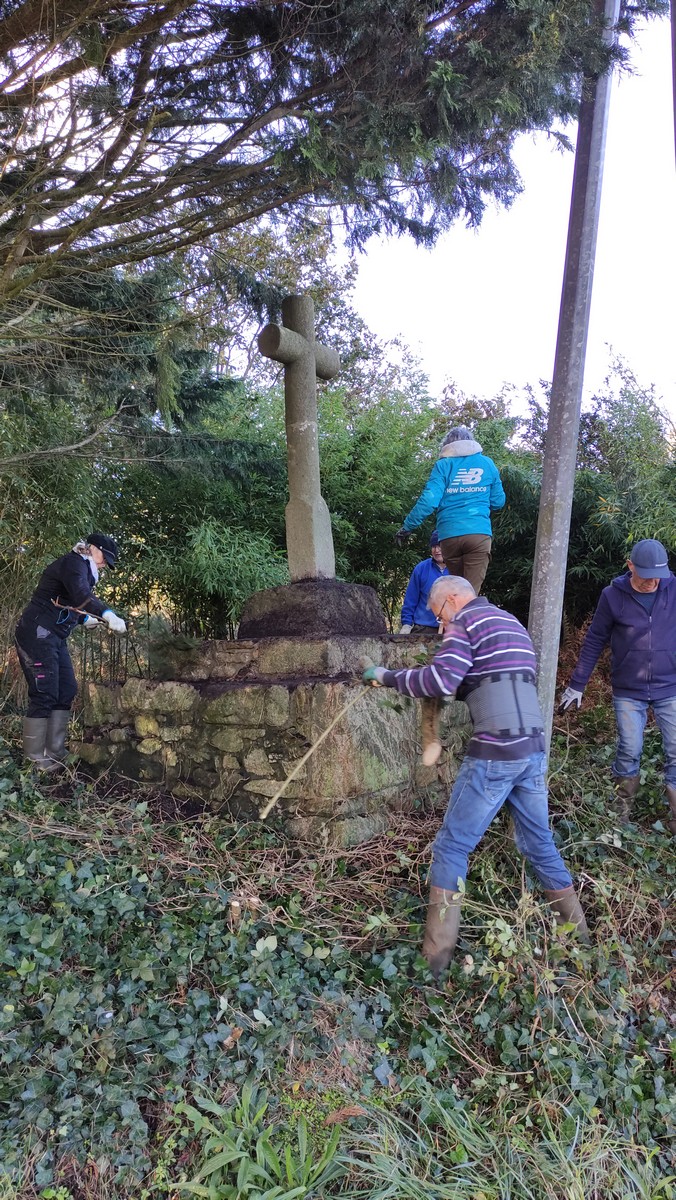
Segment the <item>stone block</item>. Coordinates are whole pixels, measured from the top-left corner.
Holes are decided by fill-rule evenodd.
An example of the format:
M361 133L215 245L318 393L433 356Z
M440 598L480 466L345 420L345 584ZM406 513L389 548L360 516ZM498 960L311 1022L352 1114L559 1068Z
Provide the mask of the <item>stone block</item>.
M152 681L132 678L127 680L122 689L120 697L122 708L131 713L150 711L171 715L180 714L184 716L193 709L199 694L191 685L181 682L170 681L159 683Z
M129 726L110 729L106 735L107 741L114 745L124 744L130 741L133 736L133 731Z
M120 688L112 686L90 682L86 682L84 686L84 725L89 726L101 726L117 724L120 722Z
M261 638L256 665L256 672L259 677L294 678L305 676L319 676L334 675L342 669L342 653L339 645L327 638L318 640L295 638Z
M215 800L228 801L232 799L240 790L240 786L242 782L242 776L237 763L235 763L235 769L222 768L218 773L218 783L211 791L211 798Z
M121 707L131 714L150 709L152 705L152 698L155 689L158 685L144 679L130 678L125 683L121 690L120 699Z
M385 713L376 690L363 695L344 715L308 762L307 778L303 785L303 795L314 808L317 802L325 798L373 792L393 787L408 787L410 783L415 739L413 710L401 712L389 708ZM345 705L356 696L356 686L334 682L300 686L294 690L294 725L313 745Z
M364 843L387 832L390 827L390 815L386 812L354 817L331 821L329 829L329 843L334 846L347 849Z
M331 801L327 814L332 820L356 816L367 816L389 814L395 811L403 811L410 803L410 796L397 788L392 788L378 793L340 798L336 798Z
M162 751L163 745L160 739L151 737L148 737L139 742L136 748L140 754L148 756L158 754Z
M243 763L245 770L251 774L263 776L269 776L272 769L269 759L261 747L255 746L244 756Z
M154 700L152 707L156 711L169 715L181 714L184 718L192 711L199 697L197 690L190 685L182 682L168 681L156 685Z
M201 714L201 719L208 724L239 725L259 727L263 725L265 702L265 690L259 686L237 686L229 688L227 688L214 698L208 700Z
M296 768L302 757L294 761L286 761L282 760L282 766L283 778L287 778ZM294 777L296 779L300 781L307 778L307 763L302 766Z
M107 766L113 756L111 749L103 742L90 743L79 741L72 741L69 747L70 751L80 759L92 766Z
M294 817L287 820L286 825L289 834L301 841L338 848L348 849L385 833L389 827L390 821L387 813L364 816L354 816L339 820L335 820L318 817Z
M251 642L246 643L221 640L211 643L212 649L211 660L209 666L209 677L226 680L245 677L256 660L257 652L255 645Z
M242 786L242 791L263 797L272 798L277 792L283 781L267 779L254 779L246 781ZM295 781L285 789L281 802L290 799L298 798L298 794L295 788Z
M277 728L282 728L288 724L290 713L290 701L288 689L278 685L273 685L266 689L265 704L265 725Z
M159 735L160 731L159 724L154 716L144 713L136 715L134 722L135 731L139 737L144 738Z
M236 753L242 750L244 742L241 735L238 730L231 728L226 728L222 729L217 729L209 733L209 744L222 751L232 753Z
M158 735L163 742L173 743L188 742L193 737L194 733L192 726L182 726L164 725L159 727Z

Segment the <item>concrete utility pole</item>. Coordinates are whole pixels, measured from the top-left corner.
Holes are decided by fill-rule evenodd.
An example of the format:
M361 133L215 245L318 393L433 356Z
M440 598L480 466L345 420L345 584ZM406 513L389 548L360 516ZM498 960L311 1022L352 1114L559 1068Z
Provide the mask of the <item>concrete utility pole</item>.
M676 151L676 0L671 0L670 5L671 38L672 60L672 78L673 98L674 120L674 129L675 149Z
M585 78L579 120L567 244L546 445L530 607L529 627L539 662L538 690L549 741L553 719L560 630L562 615L586 348L591 300L609 101L612 77L610 71L597 78ZM614 43L621 0L607 0L599 3L606 25L606 42Z

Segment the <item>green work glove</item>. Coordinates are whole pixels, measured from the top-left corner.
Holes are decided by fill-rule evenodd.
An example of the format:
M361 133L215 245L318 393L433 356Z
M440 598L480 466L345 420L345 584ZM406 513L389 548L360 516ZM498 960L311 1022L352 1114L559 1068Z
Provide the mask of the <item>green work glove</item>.
M382 686L384 681L385 668L377 666L369 666L364 671L362 677L364 683L373 686Z

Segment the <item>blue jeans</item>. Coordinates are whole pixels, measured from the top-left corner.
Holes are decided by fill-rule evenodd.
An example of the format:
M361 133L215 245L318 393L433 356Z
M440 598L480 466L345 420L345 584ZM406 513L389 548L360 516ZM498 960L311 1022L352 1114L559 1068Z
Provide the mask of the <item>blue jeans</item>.
M516 846L529 862L543 887L548 890L560 890L571 886L572 878L555 846L549 824L547 789L545 780L546 758L545 753L536 753L527 758L513 761L485 760L466 756L454 784L442 826L434 842L430 881L432 886L454 891L466 877L469 855L477 845L504 803L508 804L514 822Z
M645 727L649 708L652 704L655 720L661 733L665 758L665 781L671 786L676 786L676 697L651 702L614 696L613 701L618 730L618 741L615 760L612 767L613 774L619 777L631 777L639 774Z

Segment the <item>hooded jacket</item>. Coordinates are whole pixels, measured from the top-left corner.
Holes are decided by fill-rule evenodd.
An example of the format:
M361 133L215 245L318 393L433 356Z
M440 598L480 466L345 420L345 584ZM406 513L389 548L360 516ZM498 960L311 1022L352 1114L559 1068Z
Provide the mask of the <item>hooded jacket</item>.
M412 532L432 512L437 511L436 525L440 539L471 534L492 535L490 511L504 507L505 495L497 468L492 460L483 454L481 445L473 440L452 442L443 447L422 494L403 522L403 528Z
M676 656L674 639L676 627L676 578L673 574L659 583L653 608L650 613L644 608L630 582L631 576L629 572L613 580L602 592L591 624L583 643L577 663L569 683L574 690L583 691L605 646L611 644L611 679L613 694L619 697L647 701L667 699L676 696Z

